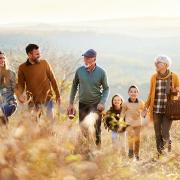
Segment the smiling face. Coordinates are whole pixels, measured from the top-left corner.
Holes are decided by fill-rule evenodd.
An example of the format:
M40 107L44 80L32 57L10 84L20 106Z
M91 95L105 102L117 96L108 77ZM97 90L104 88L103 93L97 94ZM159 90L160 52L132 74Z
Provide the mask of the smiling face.
M5 67L5 55L4 54L0 54L0 67Z
M133 87L131 88L130 89L128 93L129 96L132 101L135 101L138 97L139 94L138 89L137 89Z
M96 58L94 57L88 57L84 56L84 63L86 67L86 68L90 68L95 66L96 60Z
M156 71L160 73L165 72L166 72L167 68L167 64L160 62L156 63L155 62Z
M33 49L32 51L28 53L28 55L29 59L35 63L39 61L40 57L40 50L38 49Z
M119 109L120 108L122 104L122 100L121 97L117 96L115 96L112 101L112 105L113 105L115 109Z

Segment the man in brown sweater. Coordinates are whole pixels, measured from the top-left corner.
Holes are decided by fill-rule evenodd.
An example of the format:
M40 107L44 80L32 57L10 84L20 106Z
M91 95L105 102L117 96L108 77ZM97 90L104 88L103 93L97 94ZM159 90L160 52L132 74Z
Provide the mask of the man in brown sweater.
M27 101L27 97L29 99L31 96L31 101L29 102L29 106L32 107L38 108L39 106L44 105L47 109L48 115L52 113L53 105L52 96L53 96L52 92L52 88L54 90L56 98L56 102L60 105L60 95L56 80L52 70L50 66L46 60L40 60L40 51L38 45L34 44L29 44L26 48L26 52L28 56L28 57L27 61L19 66L18 73L18 85L17 96L20 102L23 103ZM26 95L23 94L24 91L26 91Z

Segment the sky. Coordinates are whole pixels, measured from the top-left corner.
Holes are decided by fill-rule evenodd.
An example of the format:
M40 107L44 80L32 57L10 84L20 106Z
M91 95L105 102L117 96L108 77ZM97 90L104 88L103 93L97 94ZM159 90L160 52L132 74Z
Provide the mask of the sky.
M172 17L180 17L180 0L4 0L0 0L0 24L17 23L24 22L28 23L33 22L46 22L50 23L59 22L71 22L91 20L106 19L118 18L127 17L140 17L149 16Z

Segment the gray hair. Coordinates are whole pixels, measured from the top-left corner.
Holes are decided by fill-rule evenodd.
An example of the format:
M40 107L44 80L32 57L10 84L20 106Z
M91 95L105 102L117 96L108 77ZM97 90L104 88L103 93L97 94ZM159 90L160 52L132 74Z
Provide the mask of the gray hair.
M156 57L155 60L155 64L160 63L168 64L167 65L168 68L171 66L172 62L171 58L165 55L160 55Z

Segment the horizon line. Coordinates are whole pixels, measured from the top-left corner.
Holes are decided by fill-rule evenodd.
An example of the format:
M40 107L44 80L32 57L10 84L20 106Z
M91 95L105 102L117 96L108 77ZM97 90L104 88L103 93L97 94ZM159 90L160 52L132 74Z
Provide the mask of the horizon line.
M55 24L55 23L59 24L66 23L64 24L68 23L66 24L73 23L83 23L87 22L104 21L114 20L133 19L148 19L152 18L153 20L153 18L166 19L180 19L180 16L123 16L125 17L109 18L105 18L89 19L83 19L71 20L73 19L69 20L55 21L43 21L45 20L31 21L27 22L23 21L19 21L3 22L1 23L0 21L0 25L20 25L25 24L23 25L34 24Z

